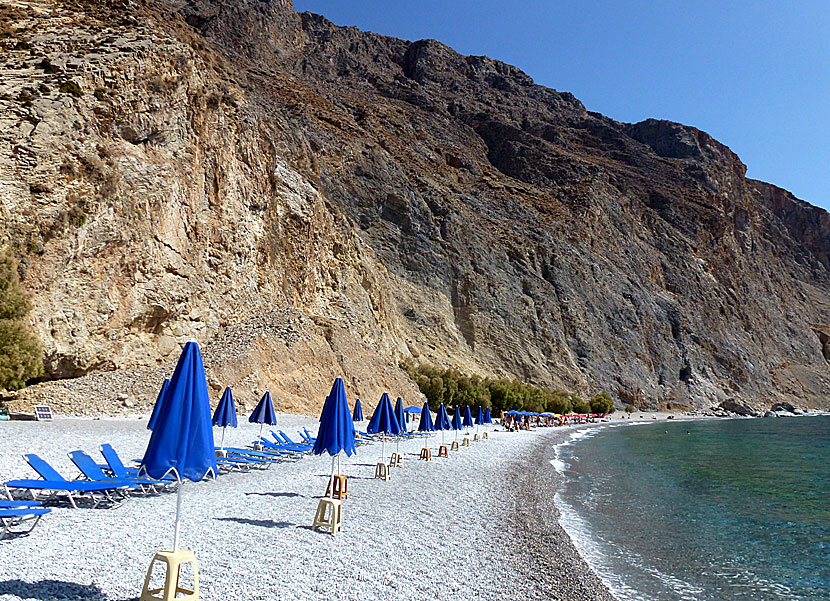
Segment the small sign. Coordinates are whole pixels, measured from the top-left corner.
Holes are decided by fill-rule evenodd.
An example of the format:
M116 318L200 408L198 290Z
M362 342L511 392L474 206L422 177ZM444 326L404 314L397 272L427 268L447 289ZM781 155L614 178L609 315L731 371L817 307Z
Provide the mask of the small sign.
M36 419L39 421L53 421L53 415L50 406L44 405L40 405L34 407Z

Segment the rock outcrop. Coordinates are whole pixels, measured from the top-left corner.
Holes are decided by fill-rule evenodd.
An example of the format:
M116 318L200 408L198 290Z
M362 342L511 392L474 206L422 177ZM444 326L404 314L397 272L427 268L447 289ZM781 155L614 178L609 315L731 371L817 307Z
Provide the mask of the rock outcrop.
M139 401L155 398L156 378L190 337L219 349L207 359L212 378L250 393L271 387L290 409L315 409L334 375L344 374L354 393L372 399L387 389L406 396L418 394L396 364L407 357L486 375L508 376L585 393L606 389L622 403L710 408L732 397L756 405L788 400L805 407L830 406L827 324L830 320L830 215L769 184L747 179L740 158L703 131L656 119L628 125L589 111L572 95L538 86L519 69L485 57L466 57L433 40L410 42L336 26L316 14L296 14L288 0L49 1L21 0L0 6L0 44L7 58L0 71L0 242L14 244L35 306L31 319L47 350L46 367L51 378L78 378L30 387L20 401L57 392L80 404L85 383L105 376Z
M757 409L734 399L730 398L722 401L717 408L730 414L747 417L756 417L763 414Z

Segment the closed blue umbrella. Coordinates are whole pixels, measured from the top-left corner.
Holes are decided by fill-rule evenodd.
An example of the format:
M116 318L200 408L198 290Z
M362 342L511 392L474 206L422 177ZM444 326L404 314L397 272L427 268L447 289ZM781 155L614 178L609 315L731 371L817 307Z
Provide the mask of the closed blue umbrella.
M270 392L267 390L255 408L248 421L251 423L261 423L260 436L261 437L262 428L264 424L275 426L277 425L277 421L271 398Z
M436 430L448 430L451 428L450 419L445 407L443 403L441 403L437 412L436 413L436 417L434 423Z
M359 398L356 398L352 419L356 422L362 422L364 419L361 403Z
M468 428L466 427L472 428L474 424L473 425L473 420L470 408L469 406L466 406L463 418L462 425L463 427Z
M316 456L328 452L332 458L332 473L329 487L333 498L334 490L335 458L339 458L339 453L345 452L348 457L356 453L355 444L355 430L353 421L350 415L344 385L342 378L337 377L322 409L319 428L312 451Z
M154 479L160 479L172 473L179 481L174 542L173 551L178 549L182 486L184 479L199 481L209 475L216 477L217 469L211 420L209 397L203 364L198 344L193 340L185 345L167 390L140 467L140 473Z
M404 411L402 398L398 396L394 410L395 415L398 421L400 427L401 433L406 433L407 429L405 423L405 415Z
M441 403L436 415L434 426L436 430L441 430L442 438L442 445L444 442L444 431L450 429L451 427L449 416L443 403Z
M152 431L158 418L158 415L161 409L163 402L165 393L170 383L170 378L165 379L159 393L152 413L147 425L147 429Z
M235 405L230 386L226 388L213 415L212 422L214 426L222 427L222 437L220 447L224 450L224 439L226 426L236 428L238 423Z
M398 435L401 430L394 412L388 393L384 392L373 414L367 427L367 432L371 434L380 433L394 435ZM382 460L385 461L385 436L382 442Z
M480 424L484 423L483 420L483 414L481 406L478 406L476 415L475 417L476 433L478 433L479 427Z
M484 423L483 420L483 412L481 406L477 407L477 412L474 421L476 425L478 425Z
M428 403L425 402L420 412L421 416L418 428L418 431L425 432L431 432L435 430L431 414Z
M355 445L355 430L349 412L343 379L338 377L334 382L331 393L326 399L321 414L318 432L313 448L313 454L322 454L327 451L332 457L343 451L349 456L356 452Z
M455 438L457 441L457 437L458 431L462 430L462 420L459 407L456 404L451 422L451 426L455 433Z
M492 419L489 407L486 407L484 412L483 419L482 423L487 424L492 424Z
M406 422L406 415L404 411L402 398L398 396L394 410L395 416L398 421L400 428L401 432L399 433L403 434L407 433ZM400 451L399 447L400 437L396 441L396 452L399 453Z

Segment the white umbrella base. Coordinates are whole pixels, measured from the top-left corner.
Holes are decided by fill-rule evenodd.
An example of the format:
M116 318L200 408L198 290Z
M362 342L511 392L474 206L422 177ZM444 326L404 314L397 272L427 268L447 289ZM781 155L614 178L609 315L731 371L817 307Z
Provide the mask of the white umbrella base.
M194 553L188 550L179 549L175 551L158 551L152 560L146 575L140 601L198 601L199 595L198 565ZM166 570L164 588L149 588L153 569L156 562L165 564ZM192 563L193 577L192 589L184 588L180 581L180 568L186 563Z
M329 528L329 532L333 537L338 531L342 531L342 508L340 499L324 498L319 501L312 527L312 531L321 527Z
M373 477L377 478L382 479L387 481L391 479L391 471L386 463L382 462L378 462L376 465L375 476Z

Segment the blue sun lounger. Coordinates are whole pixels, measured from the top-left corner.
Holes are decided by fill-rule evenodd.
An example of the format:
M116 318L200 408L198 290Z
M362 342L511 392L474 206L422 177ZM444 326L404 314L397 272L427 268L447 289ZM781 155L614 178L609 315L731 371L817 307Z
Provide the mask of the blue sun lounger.
M27 489L35 500L39 493L49 491L48 498L53 499L65 494L73 508L78 508L76 501L83 499L87 494L94 508L105 502L117 504L114 493L122 494L130 487L123 484L90 482L86 481L68 481L46 462L34 454L23 455L29 464L43 479L39 480L34 479L12 480L5 482L4 486L8 497L13 498L9 489Z
M303 430L299 433L306 443L313 445L316 441L316 437L309 432L304 425Z
M0 500L0 541L8 534L21 535L25 535L32 531L43 515L48 513L52 510L41 507L39 502L35 501ZM30 522L27 529L19 529L20 526Z
M279 429L279 434L285 442L285 443L290 445L301 446L299 447L305 446L312 447L314 444L296 442L289 438L285 432Z
M260 469L268 469L272 462L268 460L244 456L234 452L228 452L227 457L223 458L217 457L217 462L223 462L227 465L230 464L249 469L253 468Z
M276 434L272 429L271 434L278 443L302 452L310 452L314 446L306 443L298 443L293 441L281 430Z
M133 490L139 490L147 495L147 493L158 494L158 487L168 487L175 482L171 481L163 481L137 477L129 477L108 476L94 460L91 456L80 450L69 452L68 456L88 480L96 482L101 482L118 483L128 485Z
M246 457L256 459L267 462L275 462L290 458L295 458L297 454L291 453L282 453L274 452L256 451L252 449L229 447L225 447L225 451L236 456Z
M281 442L277 443L260 436L259 441L254 441L254 444L258 445L264 448L265 452L270 452L289 453L294 456L298 457L304 455L307 451L305 448L299 449L285 444Z
M99 447L102 455L107 463L108 469L113 477L122 478L138 478L138 468L129 468L125 466L117 453L110 444L106 443ZM177 482L176 478L170 474L160 479L165 482L172 484Z

